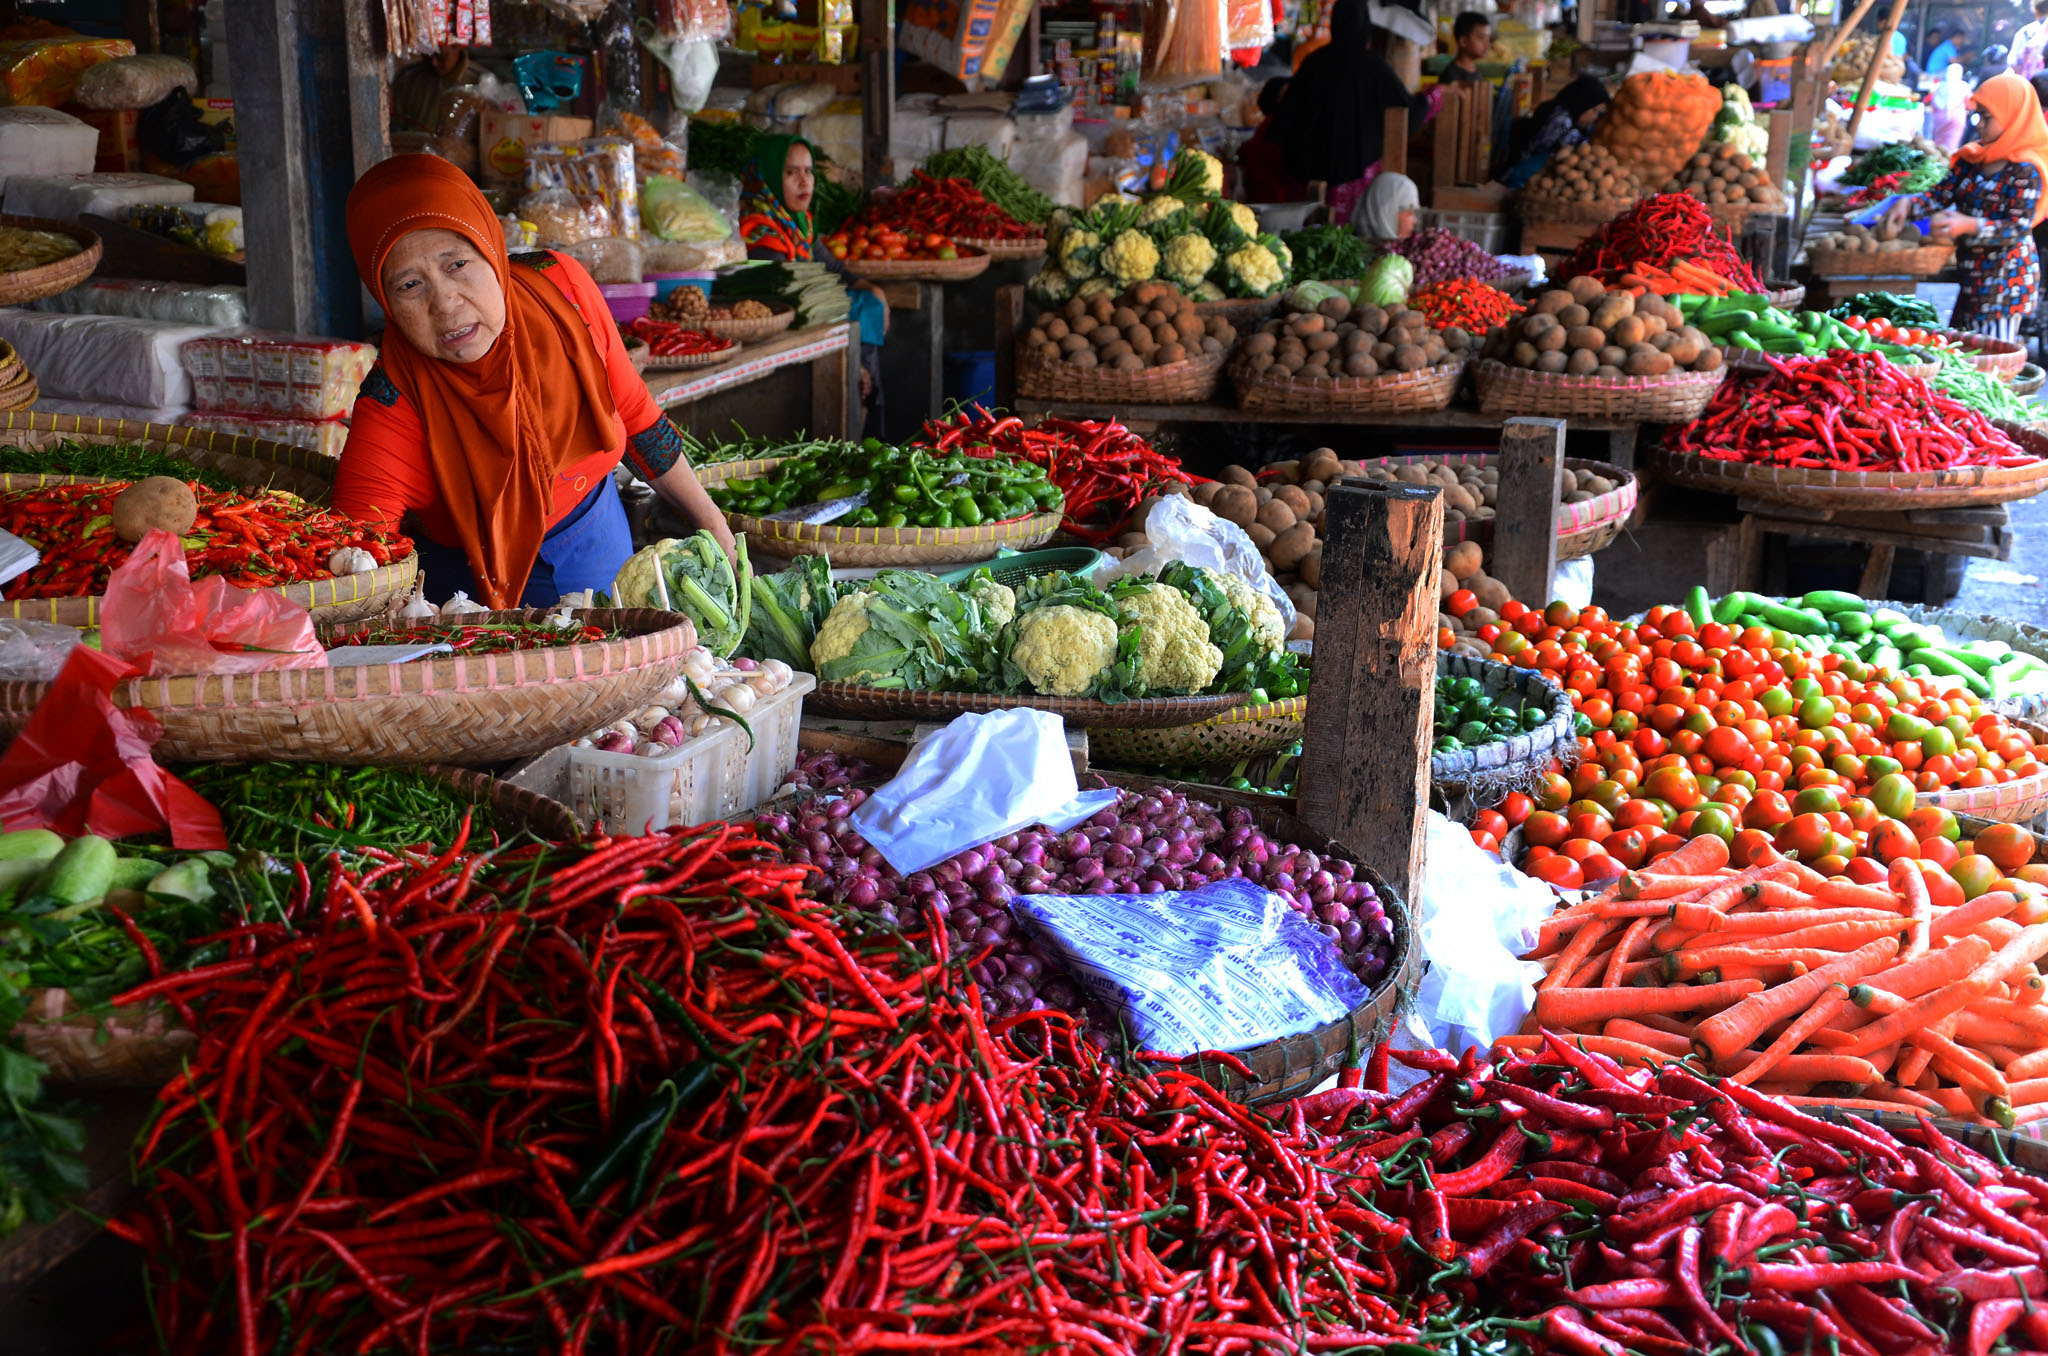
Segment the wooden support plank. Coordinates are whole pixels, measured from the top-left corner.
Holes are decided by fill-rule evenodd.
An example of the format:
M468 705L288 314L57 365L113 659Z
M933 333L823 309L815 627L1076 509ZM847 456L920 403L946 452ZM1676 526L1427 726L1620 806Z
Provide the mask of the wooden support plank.
M2011 536L1992 528L1990 539L1980 541L1948 539L1837 524L1821 525L1752 515L1744 520L1745 527L1756 531L1831 540L1856 542L1868 545L1886 544L1907 549L2002 560L2010 558Z
M349 91L349 107L355 169L358 177L390 155L390 66L384 41L382 7L365 2L346 7L346 56Z
M1889 544L1874 544L1870 548L1859 582L1858 594L1867 599L1880 599L1890 596L1889 584L1897 548Z
M1300 812L1305 822L1350 848L1384 875L1405 901L1419 900L1424 863L1435 666L1433 641L1442 553L1443 510L1440 487L1345 483L1329 491L1317 649L1318 681L1311 687L1304 727Z
M1891 8L1874 45L1869 66L1865 73L1848 122L1847 133L1852 143L1871 100L1879 66L1889 52L1891 37L1897 29L1908 0L1892 0Z
M859 0L857 11L861 70L863 151L862 156L863 186L870 189L892 182L894 174L891 147L893 109L896 102L895 31L890 0Z
M1556 566L1556 515L1562 490L1565 424L1558 419L1512 418L1503 425L1498 466L1500 473L1490 574L1506 585L1511 596L1535 604L1550 600Z
M812 412L809 428L812 436L835 437L833 430L843 430L838 436L858 438L862 432L858 382L860 343L857 326L849 324L848 343L816 360L810 366Z
M1382 173L1406 174L1408 164L1409 116L1405 106L1386 109L1383 115L1383 142Z
M1766 173L1771 184L1782 188L1788 178L1790 157L1794 134L1794 116L1788 108L1771 111L1767 119L1768 146L1766 160Z
M305 131L298 26L292 0L246 0L231 6L227 25L235 89L243 204L250 218L265 225L247 236L250 322L259 328L318 333L319 283L323 269L315 248L311 206L313 158Z
M996 288L993 307L993 347L995 355L995 404L1000 409L1014 409L1017 403L1015 369L1015 340L1021 323L1025 289L1020 285L1010 284Z

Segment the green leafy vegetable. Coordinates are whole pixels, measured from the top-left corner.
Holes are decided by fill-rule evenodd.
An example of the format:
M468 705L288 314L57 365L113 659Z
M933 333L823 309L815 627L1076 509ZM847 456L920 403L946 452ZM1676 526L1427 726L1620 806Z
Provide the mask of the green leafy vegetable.
M1042 224L1050 218L1054 209L1051 199L1030 184L1010 166L979 144L969 144L933 153L923 164L924 171L936 179L963 178L970 180L987 200L1021 222Z
M36 451L18 446L0 447L0 473L60 475L131 481L160 476L197 483L218 491L235 492L248 487L246 478L224 470L204 466L139 445L127 444L84 444L68 440Z
M615 606L655 608L683 613L694 623L700 643L722 658L731 654L747 631L750 593L744 582L750 575L743 538L736 539L739 557L736 566L710 532L701 530L684 539L662 539L636 553L624 563L614 581L611 596Z
M1293 254L1294 274L1299 278L1316 280L1363 278L1372 261L1373 251L1368 241L1349 226L1323 225L1287 233L1282 238Z
M741 653L756 660L777 659L803 672L812 668L811 648L818 631L838 600L839 590L832 579L830 561L821 555L797 556L789 569L773 574L752 574L749 585L751 612Z

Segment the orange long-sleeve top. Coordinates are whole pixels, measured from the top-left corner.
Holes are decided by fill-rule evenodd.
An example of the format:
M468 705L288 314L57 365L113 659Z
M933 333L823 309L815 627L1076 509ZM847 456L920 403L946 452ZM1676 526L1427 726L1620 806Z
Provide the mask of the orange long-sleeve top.
M379 365L362 382L337 474L332 503L338 512L394 531L409 512L432 540L451 545L457 540L432 474L421 420ZM582 459L556 476L549 527L559 524L624 457L635 474L651 482L671 468L684 452L679 432L655 403L643 379L633 367L601 291L581 264L568 255L548 251L514 256L513 266L535 268L557 285L583 318L604 362L609 389L626 434L621 446Z

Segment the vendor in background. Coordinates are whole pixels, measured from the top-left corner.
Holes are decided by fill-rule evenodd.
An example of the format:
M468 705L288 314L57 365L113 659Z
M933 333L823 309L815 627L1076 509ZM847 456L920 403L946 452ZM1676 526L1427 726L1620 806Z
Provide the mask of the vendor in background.
M1328 185L1334 209L1344 187L1357 185L1383 159L1385 113L1392 108L1408 108L1413 131L1427 117L1432 101L1409 91L1392 68L1373 48L1367 0L1338 0L1331 13L1329 41L1303 61L1274 120L1289 174L1305 185L1318 182Z
M1453 24L1454 55L1451 62L1438 76L1440 83L1476 83L1486 80L1477 67L1492 48L1493 30L1490 17L1477 11L1465 11L1458 15Z
M693 527L711 530L731 553L732 534L685 460L680 434L659 410L629 359L605 300L584 267L566 255L547 252L510 258L497 217L476 186L449 161L424 154L392 157L366 172L348 196L346 227L360 277L389 318L378 362L362 384L336 477L332 505L347 516L415 536L428 599L440 603L459 590L493 607L547 606L569 592L606 589L635 548L612 473L623 459Z
M1501 181L1514 188L1524 187L1557 152L1586 141L1610 98L1605 84L1595 76L1583 75L1570 82L1553 98L1538 106L1527 121L1519 123L1510 135L1507 168Z
M1242 182L1242 200L1250 204L1294 203L1308 201L1307 188L1288 173L1284 149L1278 135L1278 114L1291 82L1286 76L1267 79L1261 87L1256 101L1262 121L1240 149L1237 162Z
M476 83L476 73L471 67L466 49L460 46L449 46L400 70L392 79L393 130L436 134L435 116L441 95L448 89Z
M2048 125L2033 85L2006 72L1989 79L1972 94L1969 106L1978 113L1977 139L1962 146L1954 156L1950 173L1929 192L1900 201L1887 214L1888 222L1902 226L1909 217L1927 216L1927 235L1934 241L1955 241L1962 276L1958 301L1950 322L1955 327L2010 340L2016 338L2017 324L2036 310L2041 278L2040 258L2031 232L2048 216Z
M1933 47L1929 49L1923 62L1924 69L1938 79L1945 73L1949 65L1959 62L1961 54L1956 41L1961 35L1962 29L1950 30L1944 25L1933 30L1930 36L1939 36Z
M1408 238L1416 231L1419 209L1419 189L1412 179L1403 174L1383 173L1374 178L1367 188L1353 219L1358 234L1378 242L1386 243Z
M2048 48L2048 0L2033 0L2034 21L2017 30L2011 43L2009 68L2012 73L2032 81L2034 77L2048 70L2048 60L2044 60L2044 48Z
M846 268L818 243L811 207L815 194L815 152L809 143L793 135L760 137L742 183L740 235L752 260L822 262L832 272L845 278ZM888 306L880 289L870 282L847 278L852 318L861 331L860 393L867 433L878 435L883 409L880 354L888 328Z

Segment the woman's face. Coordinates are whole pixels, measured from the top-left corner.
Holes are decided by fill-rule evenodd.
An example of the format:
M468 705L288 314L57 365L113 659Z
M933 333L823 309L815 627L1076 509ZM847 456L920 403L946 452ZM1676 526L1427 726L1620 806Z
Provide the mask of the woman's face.
M1579 114L1576 119L1577 126L1582 130L1590 131L1598 121L1605 105L1597 105Z
M815 193L814 163L810 148L800 144L791 147L785 159L782 178L781 195L786 206L793 212L805 212L810 209Z
M1418 223L1418 214L1415 208L1403 208L1396 215L1396 236L1400 239L1406 239L1414 234Z
M2004 131L2004 125L1997 115L1988 109L1979 108L1978 113L1978 128L1977 141L1987 145L1998 140Z
M408 232L390 249L383 266L382 278L387 314L403 335L421 353L450 362L470 363L486 355L503 329L506 317L505 295L493 268L466 237L449 229L431 228Z

